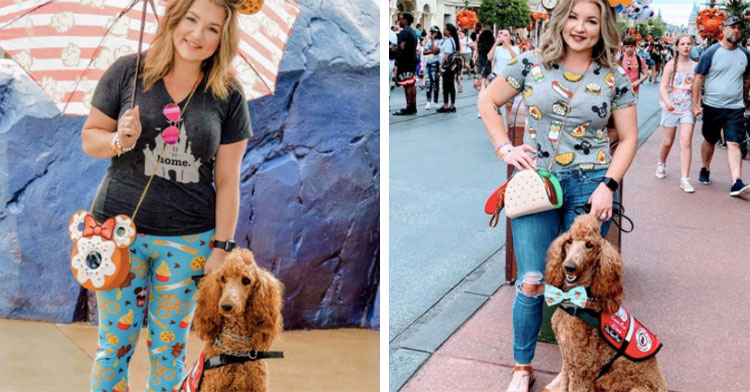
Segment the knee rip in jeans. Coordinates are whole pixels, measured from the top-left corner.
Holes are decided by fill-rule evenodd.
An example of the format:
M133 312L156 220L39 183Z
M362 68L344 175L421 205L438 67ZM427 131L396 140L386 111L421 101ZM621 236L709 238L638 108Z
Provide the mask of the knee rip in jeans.
M538 272L527 272L518 286L517 286L519 293L529 297L536 297L544 293L544 286L542 282L543 278L542 273Z

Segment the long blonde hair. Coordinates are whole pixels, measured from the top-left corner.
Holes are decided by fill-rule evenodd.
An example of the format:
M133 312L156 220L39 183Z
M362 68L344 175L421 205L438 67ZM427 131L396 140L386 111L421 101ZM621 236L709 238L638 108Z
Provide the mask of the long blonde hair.
M674 80L678 65L679 59L679 54L678 47L682 38L689 38L692 44L695 45L695 41L691 35L687 34L683 34L678 36L675 42L673 61L674 61L672 72L670 76L669 82L668 86L673 87Z
M620 38L614 10L609 6L605 0L562 0L553 10L543 36L543 43L541 49L544 67L550 67L552 63L561 62L565 54L565 43L562 35L563 28L572 10L574 4L578 1L584 1L598 5L600 9L600 39L593 48L592 59L604 67L612 68L616 67L616 54L619 49Z
M236 8L241 4L243 0L207 0L212 4L222 7L226 14L219 45L214 54L203 62L202 69L207 75L206 91L210 90L214 96L223 100L228 98L231 86L235 78L231 67L231 63L238 50L239 37L236 16ZM195 0L174 0L169 2L165 14L160 21L157 32L143 63L143 71L140 76L146 91L150 90L155 82L167 75L174 65L175 48L173 38L173 34L178 24L185 16Z

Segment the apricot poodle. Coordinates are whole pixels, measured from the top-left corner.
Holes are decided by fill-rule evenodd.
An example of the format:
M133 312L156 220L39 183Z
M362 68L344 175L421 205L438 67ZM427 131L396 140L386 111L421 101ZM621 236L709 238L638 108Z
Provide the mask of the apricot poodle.
M222 268L208 275L200 281L199 288L200 292L193 326L205 344L204 351L206 359L222 354L245 356L253 350L257 353L268 351L274 338L281 332L283 323L281 315L283 284L270 273L257 265L251 252L246 249L236 249L228 255ZM204 371L200 391L206 392L225 391L266 391L268 372L265 360L256 360L239 363L235 363Z
M616 352L607 342L598 329L559 307L552 316L552 325L562 356L562 369L559 377L560 383L554 390L579 392L596 391L667 391L667 385L655 356L637 362L620 355L607 370L604 366L615 357ZM562 234L553 242L548 251L545 278L548 285L567 291L578 286L589 288L590 299L585 306L593 314L619 312L623 299L623 265L618 250L600 235L599 220L587 214L578 217L568 232ZM600 377L603 368L605 372Z

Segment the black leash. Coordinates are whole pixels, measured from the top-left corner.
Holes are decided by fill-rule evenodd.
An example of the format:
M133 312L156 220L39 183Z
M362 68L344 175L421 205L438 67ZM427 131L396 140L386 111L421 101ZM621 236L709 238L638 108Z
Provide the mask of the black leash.
M634 224L632 220L624 214L624 206L620 203L616 201L613 201L613 205L612 218L616 216L620 216L620 222L626 221L629 225L629 229L624 229L615 219L611 219L612 223L623 233L631 233L634 229ZM590 213L591 209L591 204L589 203L583 204L585 205L575 207L574 212L579 215L586 214Z
M252 350L250 356L237 356L222 354L214 356L205 360L204 365L204 370L211 369L231 364L243 363L250 361L255 361L263 359L280 358L284 358L283 352L279 351L258 351Z

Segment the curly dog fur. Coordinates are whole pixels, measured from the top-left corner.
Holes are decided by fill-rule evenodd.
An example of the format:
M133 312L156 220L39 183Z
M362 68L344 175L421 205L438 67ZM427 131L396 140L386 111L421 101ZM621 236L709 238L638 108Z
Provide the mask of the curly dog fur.
M257 266L252 253L245 249L236 249L228 255L222 268L206 276L199 284L200 295L193 325L199 336L205 342L204 351L207 358L221 354L221 350L216 346L215 339L225 332L249 338L251 343L244 343L221 337L224 346L233 351L248 351L252 349L260 351L268 351L274 338L281 332L283 323L281 315L283 284L269 272ZM267 391L267 364L263 360L228 365L205 371L200 391L208 392L222 391Z
M592 326L558 308L552 316L552 326L562 354L562 382L557 390L574 392L593 391L667 391L667 385L655 357L638 363L622 357L615 361L608 373L596 380L600 370L616 353ZM579 286L590 287L593 299L587 307L596 311L614 313L619 309L623 299L623 265L618 250L601 236L598 220L590 215L582 215L577 218L568 232L561 234L548 249L545 277L547 284L566 290Z

